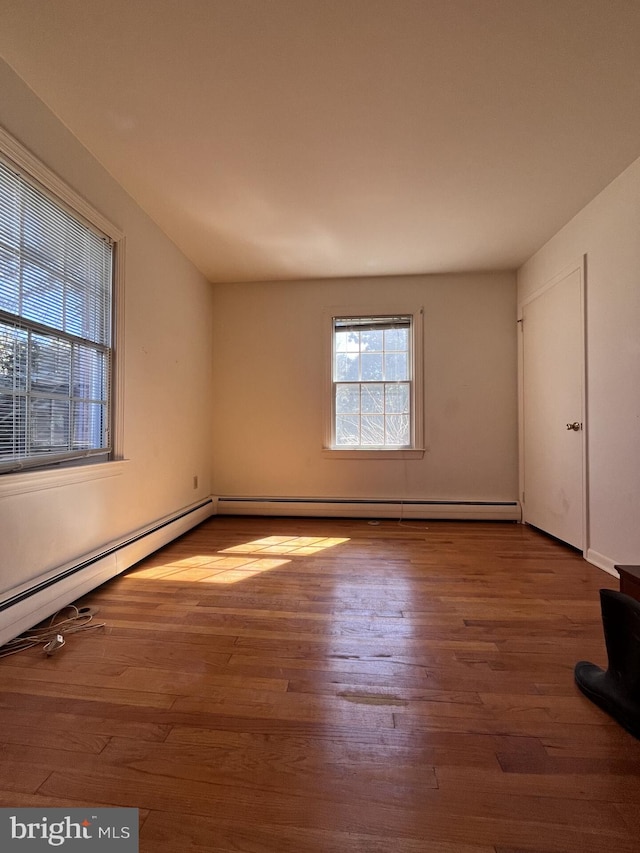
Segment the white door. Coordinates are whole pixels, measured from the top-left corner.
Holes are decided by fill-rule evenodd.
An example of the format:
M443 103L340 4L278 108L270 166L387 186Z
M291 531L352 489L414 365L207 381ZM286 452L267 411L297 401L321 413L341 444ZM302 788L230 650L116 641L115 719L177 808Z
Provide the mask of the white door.
M584 417L583 406L584 362L583 279L581 266L555 280L523 306L522 320L523 348L523 443L524 485L523 520L584 551Z

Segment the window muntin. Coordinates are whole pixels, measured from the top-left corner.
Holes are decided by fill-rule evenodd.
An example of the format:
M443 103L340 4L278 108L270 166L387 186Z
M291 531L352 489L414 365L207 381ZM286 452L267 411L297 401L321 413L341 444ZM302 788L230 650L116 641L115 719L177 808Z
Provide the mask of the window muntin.
M412 408L413 393L412 382L412 369L413 325L411 315L392 317L333 317L333 391L332 446L337 449L404 449L413 447Z
M0 161L0 472L99 454L105 456L110 450L110 399L112 356L113 249L111 241L30 182L21 172Z

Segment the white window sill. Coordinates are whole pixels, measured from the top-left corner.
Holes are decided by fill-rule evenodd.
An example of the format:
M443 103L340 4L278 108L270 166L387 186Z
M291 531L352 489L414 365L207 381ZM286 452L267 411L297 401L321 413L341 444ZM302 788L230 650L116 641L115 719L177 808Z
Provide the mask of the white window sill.
M44 470L44 469L19 472L0 475L0 498L85 482L121 475L124 471L128 460L116 460L102 463L89 463L84 465Z
M422 459L426 450L422 448L382 449L329 448L323 448L322 453L323 457L338 459L356 459L360 460L369 459L385 460L396 459Z

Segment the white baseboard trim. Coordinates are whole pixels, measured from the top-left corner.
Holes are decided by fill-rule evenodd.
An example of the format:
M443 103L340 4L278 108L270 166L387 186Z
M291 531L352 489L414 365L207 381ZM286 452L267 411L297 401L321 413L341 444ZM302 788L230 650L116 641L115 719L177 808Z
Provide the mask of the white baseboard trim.
M214 514L216 510L216 499L208 498L149 524L119 539L106 544L99 550L82 556L4 594L0 603L0 646L32 627L85 594L128 568Z
M585 556L586 560L600 569L606 572L614 577L619 579L619 574L615 567L616 562L610 558L597 552L592 549L588 549Z
M217 515L299 516L392 519L431 519L454 520L521 521L521 510L519 502L449 501L387 500L261 497L233 497L217 496Z

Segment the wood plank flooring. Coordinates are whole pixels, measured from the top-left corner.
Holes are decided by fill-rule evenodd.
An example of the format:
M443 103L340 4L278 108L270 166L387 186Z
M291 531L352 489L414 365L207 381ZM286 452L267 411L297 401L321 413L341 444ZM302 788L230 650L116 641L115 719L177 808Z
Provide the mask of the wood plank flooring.
M618 584L565 547L525 526L499 523L411 522L215 517L86 597L81 603L96 607L106 627L93 633L70 635L64 648L50 659L37 649L0 659L0 806L130 806L140 808L140 850L146 853L622 853L640 852L640 744L579 693L573 684L573 666L579 658L606 664L597 589Z

